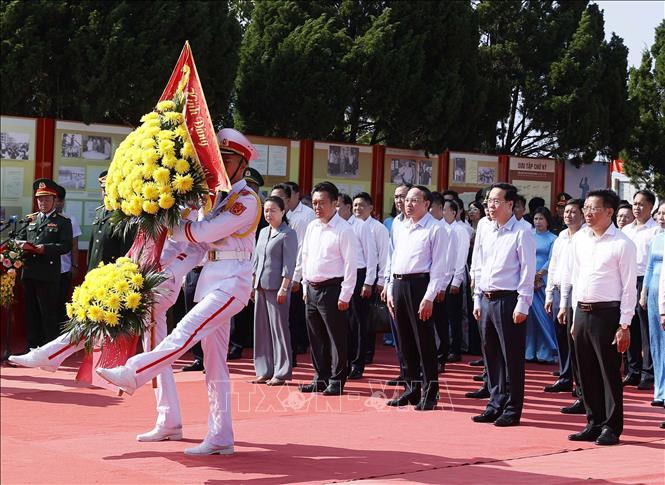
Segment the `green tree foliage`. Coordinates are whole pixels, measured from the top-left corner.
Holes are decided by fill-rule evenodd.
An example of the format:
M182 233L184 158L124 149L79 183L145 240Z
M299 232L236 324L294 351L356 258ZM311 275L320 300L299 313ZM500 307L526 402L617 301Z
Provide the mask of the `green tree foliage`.
M638 113L634 127L630 134L626 149L621 155L625 162L624 169L636 185L644 184L658 193L660 197L665 197L665 20L656 29L655 41L650 51L644 50L641 65L637 68L631 68L629 78L629 95Z
M237 68L241 29L236 17L229 14L227 2L175 1L32 0L28 2L18 0L2 2L1 13L3 73L2 113L99 122L135 124L142 114L150 110L161 94L185 41L190 41L211 113L226 113Z
M324 1L265 0L256 2L251 23L244 39L237 85L237 120L242 130L284 136L299 136L343 141L384 142L400 146L411 146L436 151L450 145L462 148L473 146L474 122L482 108L484 97L476 63L478 33L473 10L468 2L341 0L334 2Z
M605 42L603 14L595 4L587 5L587 1L552 2L483 0L477 6L482 35L481 66L493 73L484 123L480 125L488 139L493 127L492 122L497 120L498 151L509 154L551 156L571 160L577 163L593 161L599 153L614 157L625 141L630 124L631 112L627 103L626 64L627 50L620 38L613 36L610 42Z

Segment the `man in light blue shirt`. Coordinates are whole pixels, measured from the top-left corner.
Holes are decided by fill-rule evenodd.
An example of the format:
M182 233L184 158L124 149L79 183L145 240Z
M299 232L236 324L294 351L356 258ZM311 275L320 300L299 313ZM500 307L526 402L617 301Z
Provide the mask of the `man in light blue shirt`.
M474 292L474 316L479 321L483 343L483 354L487 368L490 394L490 400L485 411L472 419L476 422L492 422L497 426L516 426L520 422L524 396L526 318L532 301L535 273L535 245L532 234L513 215L514 204L518 197L516 187L506 183L498 183L491 186L488 202L488 210L493 222L486 228L477 248L482 264L478 271L478 279Z

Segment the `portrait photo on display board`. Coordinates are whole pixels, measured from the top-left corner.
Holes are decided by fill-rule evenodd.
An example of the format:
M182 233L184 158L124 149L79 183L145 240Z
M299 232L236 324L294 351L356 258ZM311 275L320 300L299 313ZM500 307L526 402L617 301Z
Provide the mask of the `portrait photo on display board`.
M454 161L453 182L464 183L466 179L466 158L456 157Z
M395 184L403 184L401 183L413 184L417 184L417 162L412 159L391 159L391 182Z
M85 175L85 167L71 166L61 166L58 170L58 184L59 184L66 189L71 190L81 190L85 189L86 182Z
M92 136L87 135L83 136L82 145L82 157L86 159L95 160L110 160L112 149L112 140L110 137Z
M30 147L30 135L26 133L3 132L0 133L0 158L8 160L28 160Z
M334 145L329 145L328 151L327 176L348 177L357 177L359 172L359 159L360 149L357 147Z
M477 171L478 183L488 185L494 184L496 181L496 169L489 167L478 167Z
M63 133L62 138L61 154L63 158L81 158L82 146L82 135L74 133Z

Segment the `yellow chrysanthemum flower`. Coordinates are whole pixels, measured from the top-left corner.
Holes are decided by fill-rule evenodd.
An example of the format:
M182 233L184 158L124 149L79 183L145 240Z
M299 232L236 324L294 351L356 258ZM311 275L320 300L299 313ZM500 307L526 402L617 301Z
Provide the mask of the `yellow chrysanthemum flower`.
M87 314L88 318L94 322L98 322L102 320L104 315L104 311L100 306L96 305L93 305L88 308Z
M142 275L140 274L135 274L131 277L130 284L132 287L139 289L142 287L144 280Z
M73 306L71 303L66 303L66 313L67 317L71 319L74 315L74 311Z
M173 140L175 136L175 135L174 131L170 130L162 130L157 134L157 139L158 137L159 141L166 140Z
M159 206L163 209L167 209L167 210L174 206L175 202L175 198L173 197L171 193L162 193L159 197Z
M161 112L169 111L173 111L175 108L175 104L173 101L169 100L165 100L158 103L156 107L158 111L163 111Z
M164 156L166 154L174 153L175 145L175 144L172 140L168 139L163 139L158 142L160 143L159 144L157 150L158 151L160 155Z
M184 126L185 125L180 125L176 127L174 131L177 137L178 137L184 141L189 141L189 136L187 130Z
M175 191L180 194L184 194L192 190L194 182L191 175L175 175L172 185Z
M104 300L104 306L111 310L119 310L121 305L121 300L118 294L110 293Z
M188 141L184 142L183 146L180 151L181 156L187 158L193 158L197 155L196 154L195 150L192 144Z
M86 310L85 308L81 306L77 309L75 314L77 320L82 321L86 320L87 315Z
M156 119L159 120L159 114L153 111L151 112L146 114L142 116L140 120L142 123L147 122L147 121ZM157 104L159 110L159 106L161 105Z
M154 149L146 149L142 151L142 159L143 163L155 162L159 159L159 155L157 151Z
M170 178L170 171L166 168L158 168L153 172L152 177L156 183L161 185L165 185L169 184Z
M104 321L107 325L112 327L118 325L119 321L119 317L118 313L114 312L106 311L103 317Z
M137 194L141 194L144 182L142 177L135 177L137 178L132 177L131 179L130 177L131 183L132 191Z
M141 148L146 149L155 148L156 144L156 143L155 139L151 137L146 137L148 138L144 138L141 142Z
M137 308L140 304L141 300L141 296L139 293L135 292L128 292L125 297L125 305L127 309L133 310Z
M143 186L142 193L145 198L149 200L157 200L160 196L157 184L153 183L145 183Z
M169 111L162 113L162 114L167 121L171 123L181 123L185 120L182 114L174 111Z
M129 290L129 284L125 279L118 281L115 283L115 287L118 292L122 294L126 294Z
M175 165L175 168L176 172L180 174L184 174L188 172L190 168L190 163L183 159L178 159Z
M143 202L142 207L143 211L147 213L152 215L156 214L159 210L159 204L155 201L148 201L148 200Z
M162 159L161 163L163 167L170 168L174 168L177 161L177 159L175 155L175 152L169 152L162 157Z

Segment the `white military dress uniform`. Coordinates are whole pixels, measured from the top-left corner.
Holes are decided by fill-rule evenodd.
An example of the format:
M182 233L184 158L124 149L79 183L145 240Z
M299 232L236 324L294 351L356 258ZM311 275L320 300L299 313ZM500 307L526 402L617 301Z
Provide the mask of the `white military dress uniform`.
M247 304L251 291L252 266L251 257L255 242L255 232L261 213L259 198L242 179L234 184L227 198L217 202L211 212L199 222L185 221L172 235L173 240L204 245L207 251L208 258L203 267L195 294L195 301L199 302L178 324L171 334L151 351L137 355L128 360L123 369L124 376L133 379L134 388L144 384L168 367L197 342L201 341L203 349L209 400L208 432L203 443L215 447L224 447L233 445L230 378L226 358L228 347L231 317L239 312Z

